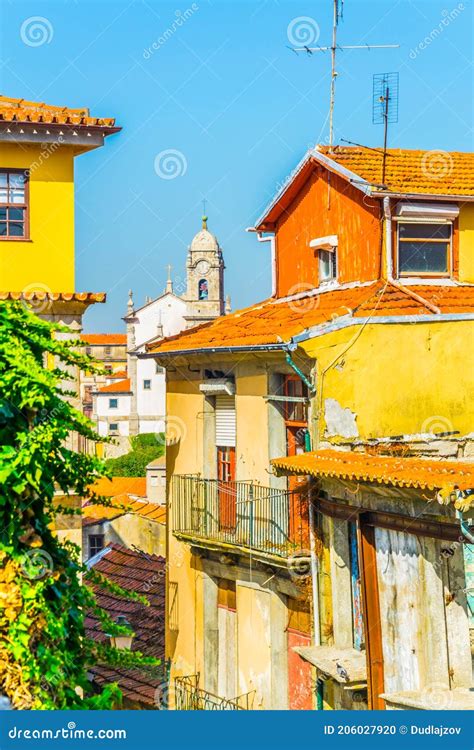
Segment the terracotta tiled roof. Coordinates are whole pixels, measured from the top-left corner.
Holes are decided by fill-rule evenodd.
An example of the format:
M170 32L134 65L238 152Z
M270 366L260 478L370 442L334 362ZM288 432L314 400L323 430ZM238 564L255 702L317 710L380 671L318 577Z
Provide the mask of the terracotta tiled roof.
M113 477L110 479L105 477L98 480L90 487L90 491L99 496L114 497L125 495L129 495L141 497L146 497L146 477Z
M94 303L104 303L106 300L106 293L76 292L56 292L36 291L24 292L0 291L0 300L5 301L17 301L21 300L35 302L41 302L46 300L57 301L66 301L64 302L74 301Z
M401 287L394 284L377 281L368 285L324 291L315 291L299 297L285 300L267 300L256 305L216 319L210 323L185 331L178 335L152 343L148 347L150 351L160 354L173 353L183 353L196 350L224 350L229 347L276 346L290 342L293 337L312 327L334 322L339 318L350 315L356 318L372 316L415 315L433 315L437 312L446 313L474 312L474 286L419 286Z
M137 552L115 544L110 544L105 552L99 553L96 563L92 558L90 566L123 588L145 596L149 602L149 606L111 594L108 590L94 586L99 605L104 608L112 619L116 620L119 615L125 615L135 634L131 649L161 660L161 667L156 670L139 670L115 669L102 665L94 666L91 670L94 680L100 684L118 682L125 698L144 703L153 707L157 690L163 682L165 623L165 570L166 562L164 558ZM94 614L88 613L85 623L87 635L97 641L103 641L107 638Z
M81 340L86 343L92 345L114 345L112 344L125 345L127 342L127 338L126 334L117 333L115 334L107 334L100 333L96 334L81 334Z
M131 390L131 383L130 378L126 378L117 382L114 382L99 389L98 393L110 393L114 392L121 393L129 393Z
M294 475L294 474L342 478L405 487L435 490L449 490L456 489L465 490L474 488L474 462L425 459L413 457L374 456L366 453L348 452L331 449L327 449L293 456L273 459L271 462L279 474Z
M108 373L107 374L107 379L116 379L121 380L126 379L127 375L127 371L125 370L119 370L121 371L116 371Z
M109 129L115 128L115 119L91 117L88 108L73 109L63 106L48 105L43 102L35 102L3 96L0 96L0 121L24 123L38 123L80 126L89 127L97 127Z
M428 151L424 150L387 149L385 184L390 192L414 194L474 196L474 153L456 152L449 152L437 149ZM316 150L368 182L379 186L382 181L382 169L383 153L382 149L371 149L362 147L338 146L331 150L326 146L318 146Z
M126 494L122 494L113 497L110 505L105 506L88 501L82 506L83 526L93 525L107 521L129 513L160 523L165 523L166 519L166 509L158 504L137 499L132 499L130 495Z

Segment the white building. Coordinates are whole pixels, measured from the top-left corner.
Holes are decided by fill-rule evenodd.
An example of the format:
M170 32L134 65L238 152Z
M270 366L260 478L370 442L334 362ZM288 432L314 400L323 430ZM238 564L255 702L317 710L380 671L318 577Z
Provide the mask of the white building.
M146 343L161 337L173 336L185 329L212 320L230 309L229 301L224 306L224 264L222 252L217 240L207 229L207 217L203 217L203 226L194 238L188 251L186 293L181 297L174 293L171 279L169 275L165 292L157 298L146 302L142 307L135 309L132 292L130 292L127 313L124 318L127 328L127 376L118 378L111 374L106 381L106 385L94 392L94 408L93 417L100 435L116 437L115 445L106 446L106 456L119 455L129 450L129 438L137 434L165 432L166 377L163 368L158 367L153 359L140 358L136 355L144 352Z

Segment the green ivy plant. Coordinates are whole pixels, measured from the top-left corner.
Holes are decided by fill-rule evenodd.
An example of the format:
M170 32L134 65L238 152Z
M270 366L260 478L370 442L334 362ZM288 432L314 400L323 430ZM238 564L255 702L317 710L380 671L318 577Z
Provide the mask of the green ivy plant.
M82 564L79 547L70 541L60 541L53 530L58 513L75 513L70 498L90 498L89 488L104 472L104 465L96 456L77 452L72 446L71 436L78 435L95 442L100 440L89 420L70 403L75 394L66 384L78 370L100 371L100 365L77 349L77 343L63 336L69 329L41 320L19 302L2 302L0 306L0 692L8 696L14 709L102 709L118 707L122 693L115 684L98 691L87 677L87 668L99 662L127 668L149 668L158 662L138 653L113 648L108 640L99 643L87 637L84 624L86 612L94 612L106 634L113 635L124 633L127 629L117 625L97 603L91 586L112 587L115 593L130 598L135 596L109 583L95 571L89 572Z

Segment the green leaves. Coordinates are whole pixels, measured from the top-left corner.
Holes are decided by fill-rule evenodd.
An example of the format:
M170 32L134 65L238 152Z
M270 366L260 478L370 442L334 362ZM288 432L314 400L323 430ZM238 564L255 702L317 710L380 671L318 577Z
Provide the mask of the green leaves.
M100 373L101 367L77 350L77 341L68 341L56 336L70 331L66 328L42 321L19 303L0 302L0 663L0 692L8 694L15 708L69 709L76 708L110 709L121 701L117 686L108 686L100 693L93 692L86 671L97 658L124 659L130 665L143 664L142 656L129 653L124 658L109 647L100 647L86 637L84 625L85 613L94 610L104 623L111 619L99 608L92 591L80 581L87 573L79 558L77 547L69 542L61 543L52 531L57 513L70 497L89 497L89 488L104 471L104 464L94 456L77 453L71 447L70 435L80 435L90 440L100 440L91 422L65 399L62 382L66 370L80 368ZM84 689L81 696L75 691L78 685ZM53 369L45 368L45 361L52 363ZM59 491L64 496L56 503Z

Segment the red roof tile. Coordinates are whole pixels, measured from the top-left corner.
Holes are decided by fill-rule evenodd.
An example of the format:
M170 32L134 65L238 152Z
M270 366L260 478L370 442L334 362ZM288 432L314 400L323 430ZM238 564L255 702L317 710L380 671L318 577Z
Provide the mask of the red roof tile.
M365 453L349 452L332 449L328 449L301 454L297 456L277 458L270 461L279 474L292 475L307 475L333 477L379 483L394 486L436 490L449 490L457 488L461 490L474 489L474 462L427 459L415 457L376 456Z
M395 193L433 195L445 195L474 196L474 153L466 152L448 152L440 149L428 150L387 149L385 184L388 190ZM326 156L368 182L377 186L382 182L383 149L349 146L337 146L332 149L326 146L317 146L316 151Z
M126 334L117 333L115 334L100 333L96 334L81 334L81 340L86 343L92 345L111 345L115 344L120 345L126 345L127 341L127 337Z
M95 503L87 502L82 506L83 526L88 526L93 525L116 518L129 513L160 523L166 523L166 508L155 503L134 499L130 496L126 494L122 494L113 497L111 504L106 506Z
M131 382L130 378L126 378L117 382L114 382L99 389L97 393L111 393L115 392L120 393L127 393L131 392Z
M105 576L111 581L125 589L146 596L149 602L149 606L123 598L97 586L93 587L96 594L99 605L104 608L112 619L116 620L119 615L125 615L135 634L131 649L161 660L161 670L141 670L116 669L101 664L90 668L94 678L99 684L117 682L126 698L154 706L156 691L163 682L162 671L164 663L165 613L165 578L166 562L164 558L135 551L116 544L110 544L104 554L100 554L96 562L90 561L91 567ZM104 641L107 637L95 615L88 613L85 623L87 635L97 641Z
M49 300L53 302L59 301L63 301L67 302L74 301L93 303L104 303L106 300L106 293L78 292L49 292L38 290L39 291L20 292L4 291L0 291L0 300L5 301L17 301L21 300L35 302Z
M105 477L98 480L90 487L90 491L99 496L114 497L125 495L129 495L141 497L146 497L146 477L117 477L107 478Z
M53 125L73 125L77 127L96 127L115 130L115 118L103 118L91 117L88 108L71 109L65 106L59 106L49 105L43 102L37 102L3 96L0 96L0 121L24 123L43 123Z
M154 342L148 345L149 350L158 354L181 353L198 350L224 350L229 347L276 346L290 342L293 337L310 328L333 322L344 316L351 316L357 319L368 316L419 315L433 315L438 311L442 313L465 312L474 313L474 285L444 286L413 286L402 287L395 284L378 281L367 285L311 293L288 299L267 300L253 306L219 318L212 322L183 332L176 336Z

